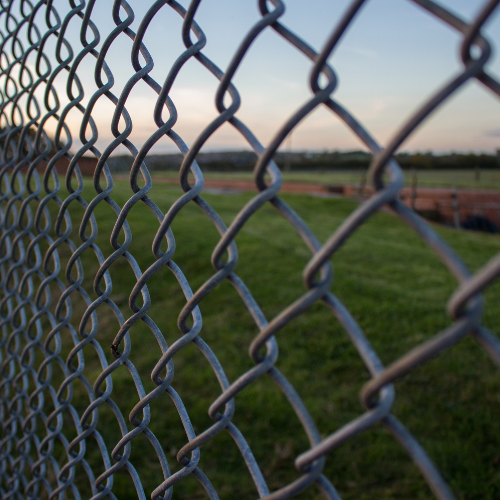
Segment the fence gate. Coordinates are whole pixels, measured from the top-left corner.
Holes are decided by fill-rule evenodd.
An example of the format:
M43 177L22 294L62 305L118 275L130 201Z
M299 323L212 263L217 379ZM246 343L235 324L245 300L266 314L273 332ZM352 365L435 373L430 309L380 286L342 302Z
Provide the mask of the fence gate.
M500 254L474 274L427 222L399 200L404 174L392 156L415 129L468 81L478 80L495 100L500 94L500 83L486 71L492 48L481 31L500 1L484 1L477 17L469 24L432 0L412 0L439 24L460 32L463 67L399 129L384 149L334 97L338 79L329 57L365 2L352 1L318 52L280 21L286 6L281 0L255 0L262 17L234 46L234 56L223 69L203 52L207 39L196 15L203 1L157 0L147 8L135 32L131 26L137 6L118 0L103 6L97 1L1 0L1 277L0 488L2 498L247 498L204 472L203 453L221 469L227 465L224 454L212 455L211 443L225 436L223 445L244 464L256 498L340 498L333 481L324 468L346 445L373 428L386 428L418 469L435 496L446 500L457 496L419 441L391 411L397 399L393 383L470 335L495 363L500 365L500 343L482 324L482 291L500 274ZM446 306L450 324L385 365L346 306L334 294L333 255L367 220L386 206L439 258L458 283ZM273 158L291 131L319 106L337 116L374 155L368 174L375 193L355 208L323 243L280 195L281 173ZM279 369L278 347L281 330L316 303L328 309L346 334L369 373L357 415L335 431L325 434L291 381ZM256 41L271 34L280 37L302 57L310 59L309 97L264 146L238 116L241 99L232 79ZM272 206L310 249L300 296L270 318L239 272L236 239L264 206ZM307 438L300 452L288 457L296 476L279 482L254 452L254 445L238 426L238 405L264 381L280 392ZM254 193L230 221L203 198L204 178L196 156L223 124L230 124L255 154ZM245 371L235 373L227 359L223 363L204 336L202 301L229 282L256 327L244 348L250 353ZM218 82L214 97L217 115L189 145L176 131L177 111L170 92L186 65L194 65ZM176 260L196 252L196 247L175 246L176 220L195 205L220 236L213 250L211 276L194 279ZM205 428L190 421L204 383L190 395L175 391L174 365L183 351L198 348L219 388L210 405L203 409ZM179 18L179 38L184 46L163 82L154 80L154 62L147 46L150 23L165 10ZM159 140L168 138L183 156L175 199L165 210L153 195L155 184L148 170L148 154ZM178 312L176 338L160 329L151 313L163 289L148 290L148 283L159 275L173 280L182 297ZM141 146L132 143L132 119L127 110L127 98L137 84L157 96L151 135ZM150 266L142 269L135 254L129 215L140 206L156 221L156 233L144 236L152 247ZM135 158L127 178L126 200L120 199L119 182L107 160L123 147ZM92 111L99 102L110 108L112 140L103 148L98 144L99 124ZM138 327L157 352L155 365L146 366L133 357L143 340L132 333ZM116 91L111 52L133 62L125 85ZM96 92L85 94L81 67L92 65ZM113 288L113 271L134 275L130 289ZM167 401L178 420L154 412L158 401ZM184 442L173 450L168 435L176 427L183 433ZM99 19L105 12L114 26L107 32L98 32ZM255 434L266 442L273 454L273 436ZM81 175L93 158L93 178ZM176 369L197 374L198 364ZM122 402L126 396L134 404L125 411ZM183 218L182 230L189 232L189 218ZM121 379L126 379L125 389L116 390Z

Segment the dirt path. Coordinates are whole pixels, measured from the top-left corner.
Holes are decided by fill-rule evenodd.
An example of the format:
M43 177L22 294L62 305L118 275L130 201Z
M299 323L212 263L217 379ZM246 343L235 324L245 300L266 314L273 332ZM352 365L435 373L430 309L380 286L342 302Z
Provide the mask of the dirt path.
M495 224L500 228L500 190L432 188L422 187L414 191L409 187L401 189L401 201L426 216L434 220L448 223L463 222L470 216L485 217ZM369 197L373 192L372 187L366 186L361 190L359 186L353 185L332 185L317 183L284 182L280 192L287 193L298 193L329 196L346 196L361 199ZM205 188L221 191L257 191L255 182L247 180L219 179L204 179ZM159 183L178 184L178 177L153 176L153 181ZM120 175L115 177L125 179L129 176Z

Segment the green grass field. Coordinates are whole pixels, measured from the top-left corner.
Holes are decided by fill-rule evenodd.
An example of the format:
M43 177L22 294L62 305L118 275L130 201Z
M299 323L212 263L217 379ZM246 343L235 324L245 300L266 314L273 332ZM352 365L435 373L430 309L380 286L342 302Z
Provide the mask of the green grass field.
M474 341L467 339L396 383L395 414L426 448L460 499L500 499L500 434L497 427L500 408L500 373ZM456 284L439 260L397 217L381 212L368 220L332 259L335 275L332 290L354 315L382 359L387 364L449 324L444 307ZM317 304L284 328L278 335L280 355L276 365L296 387L324 437L364 412L358 395L369 375L343 329L323 304ZM311 254L292 228L271 206L264 206L250 219L236 239L240 256L236 271L247 284L269 320L306 291L300 275ZM344 499L427 499L434 498L415 466L385 428L378 426L347 442L327 457L325 472ZM309 446L296 416L271 379L263 376L237 396L234 422L247 437L272 491L298 477L292 460ZM252 365L247 349L258 330L233 287L225 281L200 303L204 324L201 335L219 358L231 382ZM214 273L209 259L219 235L200 209L192 203L183 209L172 225L177 247L174 260L183 270L194 291ZM221 392L215 377L203 355L191 343L174 356L175 374L172 385L184 401L197 434L212 424L206 410ZM258 496L238 450L225 430L201 448L200 466L214 484L222 500L251 500ZM181 336L175 322L185 300L173 275L164 267L147 283L153 304L148 314L161 329L169 345ZM315 198L301 195L283 195L323 242L356 206L352 200ZM187 440L173 403L165 393L151 403L151 428L167 452L172 473L180 468L174 457ZM499 236L435 227L474 270L500 250ZM159 224L148 209L140 202L127 217L134 235L130 250L143 270L155 261L150 245ZM154 389L149 374L162 353L149 328L141 321L131 328L131 360L141 373L146 391ZM132 441L131 461L141 475L148 497L163 478L153 447L142 434ZM111 266L114 302L130 317L127 301L135 279L124 257ZM114 399L126 417L139 399L129 372L122 366L113 373ZM206 195L206 199L228 224L251 197L251 193L228 196ZM119 327L109 307L99 307L99 339L111 363L110 345ZM99 226L98 243L106 257L112 252L108 237L116 218L103 202L95 209ZM111 409L102 404L97 427L111 451L121 436ZM486 294L485 324L500 334L500 283L493 284ZM174 486L174 498L207 499L197 480L190 476ZM157 183L150 196L165 213L182 192ZM121 500L137 498L129 473L123 470L115 475L114 493ZM84 348L86 363L84 373L93 384L101 369L91 346ZM83 259L88 290L98 266L96 257L86 253ZM132 193L125 181L117 181L112 197L122 206ZM97 446L90 440L86 450L97 471L104 471ZM81 410L89 403L84 389L76 383L73 403ZM309 500L323 498L315 486L295 497ZM81 314L84 306L75 298L75 314ZM75 209L75 220L82 214Z
M423 187L451 187L475 189L500 189L500 168L490 170L481 170L478 181L476 179L474 170L417 170L417 185ZM334 184L359 184L362 180L362 172L353 170L349 171L339 171L283 172L283 181L290 182ZM249 172L207 172L203 175L208 179L226 179L251 180L254 176ZM176 177L173 173L153 172L154 177ZM412 182L412 173L405 170L406 185L410 186Z

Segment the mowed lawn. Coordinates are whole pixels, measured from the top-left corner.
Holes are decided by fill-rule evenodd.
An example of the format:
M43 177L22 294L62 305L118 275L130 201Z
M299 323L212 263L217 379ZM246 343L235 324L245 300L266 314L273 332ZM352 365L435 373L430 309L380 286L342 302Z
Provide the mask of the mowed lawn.
M500 499L500 373L473 340L467 339L397 382L394 413L422 443L460 499ZM386 365L451 323L444 310L456 283L433 252L395 216L381 212L372 217L332 258L335 274L332 291L347 306ZM370 377L344 330L323 304L316 304L277 334L280 352L276 365L296 388L314 418L324 437L364 412L358 394ZM238 235L239 261L235 271L246 283L269 320L306 291L300 275L311 254L290 224L269 204L253 215ZM345 499L428 499L434 496L403 449L380 424L346 443L328 455L324 472ZM270 378L265 375L237 395L234 422L246 436L272 491L298 477L293 458L309 448L306 436L286 399ZM253 366L247 351L258 330L236 291L225 281L199 304L203 318L201 336L218 357L231 382ZM220 236L206 216L192 201L175 217L172 227L176 242L174 259L195 291L214 273L209 257ZM191 343L175 355L173 386L182 399L198 435L213 423L206 411L221 392L216 377L200 351ZM222 500L249 500L259 497L240 454L228 433L224 431L202 447L199 466L213 483ZM181 336L176 320L185 302L177 281L166 267L147 282L152 304L148 314L163 333L169 345ZM318 198L300 195L282 196L299 214L323 242L357 206L352 200ZM182 468L174 458L187 439L174 404L166 393L152 401L150 427L166 451L172 473ZM500 250L499 236L435 227L439 234L450 243L472 269L477 269ZM130 249L143 271L155 261L150 245L160 223L140 201L127 217L134 237ZM131 360L140 373L147 393L156 387L149 377L162 352L148 326L140 321L131 328ZM133 439L130 460L142 478L147 498L163 478L155 450L143 434ZM136 279L123 256L111 266L112 297L128 319L131 315L127 300ZM139 399L132 377L123 365L113 373L113 397L128 422L128 415ZM232 195L204 195L206 199L228 225L253 194ZM119 328L109 306L98 307L99 327L97 338L112 362L110 345ZM117 217L103 201L95 210L99 228L98 244L106 258L112 251L108 236ZM109 406L101 405L97 427L111 451L122 436ZM500 335L500 285L496 282L486 291L485 324ZM174 486L174 499L208 498L195 478L189 475ZM149 195L164 213L183 192L158 183ZM130 475L123 469L115 475L113 491L120 500L137 498ZM93 384L101 369L91 345L85 347L85 375ZM87 287L93 300L92 280L98 268L97 259L87 251L83 258ZM117 181L112 196L121 207L131 194L127 181ZM87 455L98 474L105 471L96 445L88 439ZM77 381L73 402L81 412L89 402L85 392ZM314 485L295 498L306 499L323 498ZM83 312L83 301L74 300L76 318ZM91 182L84 197L92 199ZM75 221L82 211L74 210ZM78 482L85 491L85 481Z
M478 179L474 170L416 170L417 186L424 187L436 187L478 189L500 189L500 169L481 169ZM323 171L300 171L282 172L283 178L285 182L335 184L358 184L366 182L365 171L357 170L327 170ZM252 180L254 175L250 172L208 172L204 174L207 179L236 180ZM154 177L162 177L177 178L173 172L153 172ZM411 186L413 181L413 175L411 171L405 170L405 181L407 186Z

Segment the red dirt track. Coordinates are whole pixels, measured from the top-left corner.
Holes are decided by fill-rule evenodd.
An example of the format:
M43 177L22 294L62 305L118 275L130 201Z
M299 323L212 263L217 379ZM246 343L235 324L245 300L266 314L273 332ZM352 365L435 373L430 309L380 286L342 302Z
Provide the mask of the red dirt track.
M455 190L447 188L418 188L414 194L411 188L402 188L401 193L401 201L408 206L413 206L415 210L442 222L453 223L457 212L460 223L464 221L470 216L484 216L500 227L500 190L492 190L460 189ZM373 188L366 186L362 190L356 185L328 185L316 183L304 183L284 182L280 192L291 193L298 193L322 195L341 195L356 198L368 198L373 192ZM228 190L257 191L254 181L238 180L224 180L204 179L205 187L215 189ZM173 177L154 176L154 182L178 183L178 179Z
M469 216L484 216L500 228L500 190L459 189L455 190L447 188L426 188L422 187L413 192L411 188L403 188L401 192L401 200L408 206L412 206L419 212L435 220L452 224L457 218L463 223ZM306 194L346 196L361 199L371 196L373 189L367 185L361 190L359 186L351 185L331 185L316 183L306 183L284 182L280 191L286 193L302 193ZM255 182L246 180L216 179L205 179L204 183L206 188L222 190L256 191ZM93 176L96 164L95 158L82 157L77 161L82 175ZM163 182L171 184L178 184L178 178L173 176L153 175L154 182ZM57 171L61 176L65 174L69 163L66 158L62 158L55 165ZM45 171L46 164L40 164L38 171ZM117 173L116 178L126 178L129 176Z

